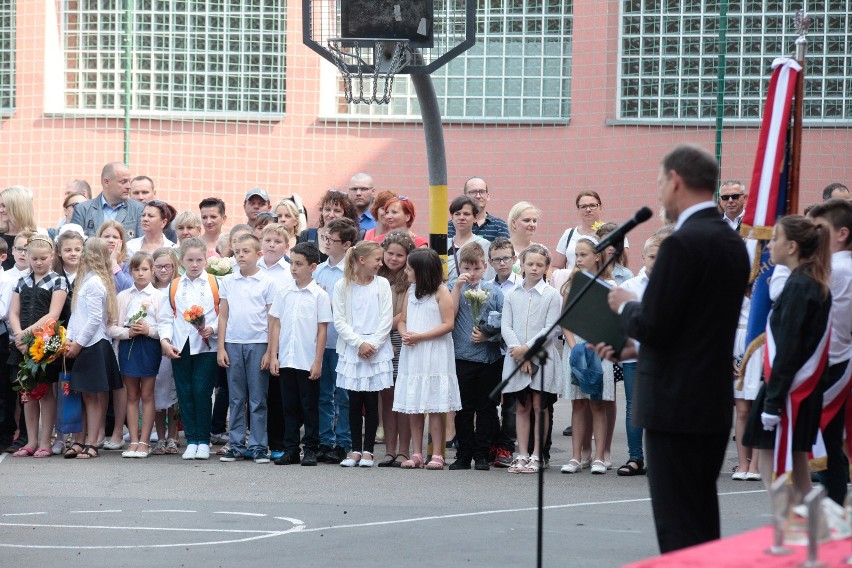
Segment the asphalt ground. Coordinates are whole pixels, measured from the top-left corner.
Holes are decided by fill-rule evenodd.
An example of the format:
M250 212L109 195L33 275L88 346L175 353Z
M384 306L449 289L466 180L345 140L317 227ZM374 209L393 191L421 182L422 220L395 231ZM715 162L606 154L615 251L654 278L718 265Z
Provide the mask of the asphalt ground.
M122 460L119 452L101 451L101 458L89 460L14 458L6 454L0 462L0 567L41 566L85 567L258 566L271 562L312 566L368 565L469 566L530 566L536 563L537 483L536 475L513 475L494 467L489 472L345 468L325 463L315 467L263 465L250 462L184 461L177 455ZM613 469L604 475L560 474L559 467L569 459L570 438L560 435L570 416L569 402L557 402L552 467L545 471L543 553L544 566L612 567L653 556L657 551L646 477L618 477ZM733 535L769 523L768 498L760 482L731 481L729 472L735 463L735 447L731 444L719 487L723 535ZM621 418L613 441L613 460L617 466L626 458L626 439ZM623 392L618 386L619 402L623 410ZM384 454L383 446L376 447L377 458Z

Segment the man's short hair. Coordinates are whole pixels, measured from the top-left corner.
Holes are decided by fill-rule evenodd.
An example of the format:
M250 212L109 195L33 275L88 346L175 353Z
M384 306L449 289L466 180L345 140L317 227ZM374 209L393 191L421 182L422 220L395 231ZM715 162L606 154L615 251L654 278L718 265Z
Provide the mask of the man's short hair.
M309 264L319 264L320 260L320 251L312 242L302 242L294 246L290 251L290 256L297 254L304 256Z
M513 246L511 242L508 238L504 237L497 237L491 243L488 248L488 252L489 260L493 255L493 251L501 249L509 249L514 257L516 253Z
M357 237L358 229L354 221L345 217L344 218L336 219L330 222L326 227L328 234L335 234L343 242L349 242L350 245L354 244Z
M487 182L480 176L472 176L466 180L463 186L463 190L466 194L468 187L468 183L473 180L476 179L482 180L486 190L487 192L488 190Z
M92 199L92 190L90 184L86 180L80 179L75 179L69 184L72 188L74 192L82 194L88 198L86 199Z
M720 185L720 191L728 187L735 186L739 186L741 189L743 194L747 194L746 186L741 180L737 179L730 179L723 181Z
M849 232L845 243L847 247L852 243L852 202L845 199L837 198L833 198L812 206L807 214L812 219L820 218L826 220L835 230L839 230L845 227Z
M823 201L826 201L832 198L832 194L834 190L839 189L846 190L847 194L849 192L848 187L841 183L831 183L824 188L822 194Z
M216 207L221 215L225 216L225 204L223 200L219 198L213 197L209 197L202 200L199 204L199 209Z
M461 247L458 253L459 259L459 264L466 263L474 264L479 263L485 263L486 261L485 251L477 242L470 242ZM457 273L461 268L457 267Z
M112 162L105 164L102 170L100 179L102 180L106 178L113 179L115 174L115 169L118 167L122 167L126 168L126 165L121 162Z
M133 182L140 181L146 181L150 183L152 191L156 190L155 189L154 181L150 177L143 175L138 175L131 179L130 183L132 184Z
M689 189L705 192L714 192L718 177L718 164L714 156L700 146L691 144L682 144L677 146L664 157L661 164L667 178L672 170L677 172Z

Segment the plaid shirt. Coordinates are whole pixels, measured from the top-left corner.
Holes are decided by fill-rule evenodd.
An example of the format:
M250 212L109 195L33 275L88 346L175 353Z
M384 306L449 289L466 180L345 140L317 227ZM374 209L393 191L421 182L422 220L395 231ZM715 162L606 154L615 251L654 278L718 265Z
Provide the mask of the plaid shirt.
M492 242L498 237L510 238L508 228L507 222L488 213L487 212L485 221L481 225L474 222L472 230L473 234L481 237L490 242ZM455 237L455 229L451 221L448 221L448 237Z

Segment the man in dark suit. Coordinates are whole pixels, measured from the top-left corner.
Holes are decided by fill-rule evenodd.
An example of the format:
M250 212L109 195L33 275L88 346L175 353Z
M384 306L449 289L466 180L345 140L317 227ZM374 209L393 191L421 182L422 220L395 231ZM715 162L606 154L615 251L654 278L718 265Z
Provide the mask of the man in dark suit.
M609 306L620 315L626 334L640 343L633 416L637 426L644 427L649 483L659 546L663 553L720 538L720 525L716 482L722 466L732 424L732 358L734 338L749 272L749 262L744 243L719 216L713 197L719 168L714 157L702 148L682 144L671 151L662 161L657 180L659 196L668 218L677 219L676 230L661 244L654 269L641 303L627 290L616 288L609 295ZM636 353L632 343L617 358L627 358ZM612 357L611 348L600 344L597 352Z
M119 162L112 162L105 165L102 170L101 177L102 193L93 199L79 204L75 207L72 222L80 225L88 237L94 236L100 226L105 220L112 219L121 223L125 230L127 240L141 236L140 229L140 221L144 206L136 200L129 199L131 175L127 166Z

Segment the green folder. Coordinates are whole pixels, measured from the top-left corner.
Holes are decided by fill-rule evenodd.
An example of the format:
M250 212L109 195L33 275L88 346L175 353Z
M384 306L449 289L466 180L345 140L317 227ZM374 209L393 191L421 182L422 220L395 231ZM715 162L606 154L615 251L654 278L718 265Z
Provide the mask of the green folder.
M586 271L575 272L567 299L566 306L571 304L574 299L589 281L593 281L590 287L568 313L563 315L559 322L561 326L576 334L592 345L603 342L613 347L616 354L620 353L627 341L619 316L610 309L607 298L612 285L600 279L594 279L594 275Z

